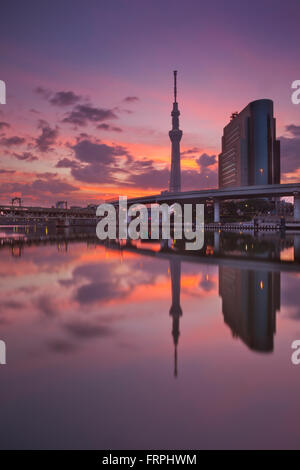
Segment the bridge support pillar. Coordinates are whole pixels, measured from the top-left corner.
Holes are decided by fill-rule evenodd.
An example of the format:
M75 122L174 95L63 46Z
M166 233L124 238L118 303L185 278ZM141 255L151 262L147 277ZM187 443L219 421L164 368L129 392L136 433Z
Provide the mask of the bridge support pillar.
M219 223L220 221L220 202L217 200L215 200L214 203L214 221L215 223Z
M300 196L294 196L294 220L296 221L300 221Z
M220 249L220 235L219 231L215 231L214 234L214 253L217 254L219 253Z
M295 234L294 237L294 260L300 262L300 236L299 234Z

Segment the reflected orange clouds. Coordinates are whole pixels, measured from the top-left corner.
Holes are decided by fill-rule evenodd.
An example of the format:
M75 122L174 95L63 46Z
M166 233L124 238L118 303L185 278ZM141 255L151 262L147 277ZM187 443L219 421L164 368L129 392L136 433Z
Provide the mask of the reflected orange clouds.
M67 251L62 251L56 246L34 247L26 246L22 253L22 257L17 259L12 257L9 249L2 249L2 255L4 263L0 267L0 276L2 280L0 290L2 298L9 298L16 295L23 307L19 312L25 319L30 309L30 317L41 311L56 318L65 318L67 314L78 315L83 311L97 310L99 314L105 309L114 307L122 312L123 305L132 310L133 305L164 301L168 306L171 294L171 281L167 262L163 262L161 270L152 272L152 266L155 267L156 260L149 261L147 257L142 257L137 253L113 250L102 246L79 244L68 244ZM201 299L215 296L217 287L217 279L215 275L200 272L188 273L183 272L181 276L182 299L194 298ZM91 289L91 299L86 299L78 295L86 289ZM111 293L107 286L106 281L111 285ZM97 293L102 290L104 294L99 297ZM151 244L156 250L156 244ZM96 270L92 271L92 265Z

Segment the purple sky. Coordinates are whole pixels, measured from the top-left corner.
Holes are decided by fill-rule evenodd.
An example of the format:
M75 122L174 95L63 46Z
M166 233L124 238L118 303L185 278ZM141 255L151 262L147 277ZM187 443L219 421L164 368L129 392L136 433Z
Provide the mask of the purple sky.
M29 203L51 204L64 195L71 201L86 203L122 193L130 195L155 192L167 187L170 150L168 134L172 101L172 69L178 69L178 97L181 113L184 188L200 188L217 185L217 161L222 131L232 111L240 110L254 99L269 98L274 100L278 134L282 141L282 181L298 180L300 173L298 154L300 139L300 107L291 103L291 82L300 78L299 63L299 25L300 1L255 0L251 1L151 1L51 0L18 2L13 0L0 7L0 78L7 83L7 105L0 106L0 202L8 202L10 195L20 195Z

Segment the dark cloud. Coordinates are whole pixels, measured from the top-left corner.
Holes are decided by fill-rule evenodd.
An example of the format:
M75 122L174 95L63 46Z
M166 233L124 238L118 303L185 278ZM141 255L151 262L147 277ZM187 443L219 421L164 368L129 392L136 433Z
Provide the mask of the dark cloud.
M80 322L76 321L78 322L73 322L65 325L66 330L74 336L78 338L87 338L85 339L96 337L104 337L112 335L112 330L109 326L94 324L90 324L86 322Z
M139 99L137 96L127 96L123 101L127 103L134 103L140 100Z
M0 174L11 174L15 173L15 170L12 170L0 169Z
M8 309L19 310L24 309L24 303L13 300L9 300L7 301L1 302L0 307L1 311L3 309Z
M131 164L131 169L136 171L142 171L146 169L149 169L153 167L154 161L151 159L144 159L142 160L133 160Z
M53 105L62 106L60 107L74 105L80 101L81 97L81 96L75 94L74 92L70 91L59 91L61 92L57 92L50 98L49 102Z
M110 268L111 267L102 265L103 264L86 263L79 266L75 268L72 274L73 274L73 278L75 281L79 279L81 280L83 279L88 280L93 282L96 279L100 279L104 277L104 276L108 277L110 273Z
M203 152L200 156L196 157L197 153L199 156L200 150L197 146L192 148L187 150L181 153L181 157L186 158L194 158L198 165L201 171L208 167L215 165L217 163L217 159L216 155L209 155Z
M117 116L113 110L101 108L97 108L87 104L81 104L76 106L70 113L69 112L63 120L63 122L73 124L79 126L84 126L91 122L96 123L112 119L117 119Z
M126 185L136 185L143 184L149 185L149 181L155 182L155 187L159 187L167 180L168 174L168 170L157 170L153 165L153 160L147 160L135 161L128 153L127 149L121 146L115 145L110 145L92 142L87 139L79 141L73 148L75 157L81 164L78 166L72 164L72 174L75 179L86 182L93 182L102 183L106 182L115 183ZM117 171L122 172L125 178L123 182L116 180L115 173ZM121 168L117 165L124 159L126 167Z
M0 124L0 130L2 130L6 128L10 128L11 127L9 123L1 121Z
M50 350L60 354L65 354L72 353L77 350L77 349L76 345L67 341L63 340L58 340L54 339L56 340L49 341L48 346Z
M122 132L122 129L120 127L110 126L110 125L106 123L102 123L97 126L97 129L108 131L118 132Z
M70 184L59 179L56 174L48 173L43 174L38 174L38 179L35 180L31 185L33 191L42 192L48 192L56 194L59 193L64 193L71 192L77 190L77 188Z
M14 153L13 152L13 156L19 160L24 161L28 161L30 162L38 160L38 157L34 156L31 152L23 152L22 154Z
M124 187L136 186L146 188L152 188L158 190L167 189L169 180L169 170L167 167L161 168L157 168L154 161L151 159L134 160L132 156L128 153L127 149L121 146L103 144L99 142L93 142L89 139L79 140L76 145L72 147L77 162L73 160L65 159L60 160L57 164L58 167L71 168L71 173L73 177L79 181L91 183L107 183L118 184ZM186 189L190 189L209 188L217 186L217 171L211 167L216 164L217 160L215 155L210 156L206 154L202 154L196 159L200 170L182 170L182 186ZM122 181L116 177L117 172L123 175ZM120 164L123 158L123 165Z
M205 168L213 165L218 162L217 161L216 155L210 155L210 156L204 153L196 160L198 164L201 168Z
M105 144L92 142L86 139L77 143L73 148L75 157L81 164L77 167L73 166L71 172L74 178L80 181L92 183L116 182L114 172L116 170L118 161L121 158L125 158L127 162L129 158L127 150L121 146L110 146Z
M292 138L280 137L281 147L281 172L286 173L291 172L297 169L300 165L299 155L300 155L300 138Z
M292 124L291 125L287 125L286 127L286 131L290 133L293 136L298 137L296 136L300 137L300 126L299 126Z
M281 173L287 173L292 172L296 170L300 167L300 126L295 125L291 124L291 125L286 126L286 130L292 137L288 137L282 136L279 138L281 147Z
M54 145L59 133L58 128L59 127L51 128L48 123L44 121L40 121L39 124L38 128L41 129L41 133L39 137L35 139L36 147L37 149L43 153L52 150L52 145Z
M87 163L114 163L117 156L127 155L127 151L124 147L116 145L117 146L110 146L105 144L99 143L94 143L89 140L82 140L73 147L74 152L77 159L82 162Z
M112 299L119 298L125 295L128 291L129 287L125 287L114 275L111 271L109 267L103 265L85 264L74 269L69 285L73 285L75 286L79 283L85 282L84 284L77 288L74 294L74 299L83 306L88 304L106 302Z
M84 132L81 132L77 137L76 139L78 143L81 140L87 139L91 138L91 136Z
M107 281L96 281L82 286L78 288L75 298L80 304L87 304L91 303L104 301L112 299L116 295L115 287L111 282Z
M217 171L209 168L217 162L216 156L214 155L210 156L206 154L203 154L196 160L199 166L199 170L181 170L182 188L186 190L211 188L216 187L218 182ZM154 166L154 162L151 160L146 160L144 161L134 162L130 168L130 171L137 171L138 173L130 175L130 183L143 187L152 188L164 189L168 188L169 176L169 168L158 169Z
M90 164L85 166L79 166L75 168L72 168L71 173L73 177L77 180L81 182L90 183L97 183L99 184L110 183L114 184L116 182L115 178L113 174L113 170L108 166L104 164Z
M52 296L48 294L44 294L35 299L35 306L45 315L49 317L51 317L56 316L58 308Z
M51 90L41 87L37 87L34 91L48 101L49 101L49 103L53 105L62 107L67 106L74 105L79 102L82 98L80 95L78 95L72 91L64 91L52 92Z
M3 199L10 199L12 194L20 194L21 196L40 201L46 201L48 205L52 197L62 197L66 198L78 189L74 186L58 178L56 174L46 173L38 175L37 179L30 183L20 183L16 182L12 183L8 182L0 184L0 197Z
M0 141L0 145L7 147L9 147L21 145L25 143L25 139L21 137L15 136L11 136L13 137L6 138L2 138Z
M168 187L169 175L169 170L166 168L162 169L158 169L154 167L152 163L147 166L144 161L144 170L137 174L130 174L130 184L145 188L146 187L161 189L165 189ZM140 167L143 168L143 165Z
M56 164L56 168L78 168L78 163L75 161L68 158L62 158L64 159L60 159Z
M39 94L40 95L44 98L48 100L49 99L50 99L52 92L48 89L43 88L45 87L39 87L41 86L34 88L35 93Z
M195 147L192 148L185 151L181 152L181 157L187 156L194 155L200 152L201 150L199 148Z
M196 159L196 161L199 167L199 170L182 170L182 187L184 190L203 189L212 188L217 187L218 183L218 177L217 168L213 169L211 167L217 163L217 159L216 155L209 155L204 153ZM187 155L193 154L195 150L199 150L196 147L187 151L186 154Z

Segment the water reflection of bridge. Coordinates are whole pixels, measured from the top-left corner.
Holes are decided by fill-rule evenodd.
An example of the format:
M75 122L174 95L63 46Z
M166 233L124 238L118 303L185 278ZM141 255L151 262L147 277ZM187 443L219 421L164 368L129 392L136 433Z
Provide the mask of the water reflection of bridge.
M272 352L274 348L274 337L276 330L276 312L280 310L280 275L281 271L294 272L300 272L300 264L296 261L280 262L280 251L276 248L266 252L269 258L261 257L261 252L257 259L239 256L225 255L223 251L225 245L219 244L219 250L215 250L213 255L208 256L204 254L180 251L174 252L174 247L170 241L162 241L158 252L127 241L124 245L114 242L109 243L109 249L123 250L150 257L168 260L170 265L172 302L169 313L172 318L172 333L174 348L174 375L177 376L177 354L180 332L180 319L183 313L180 302L181 286L181 263L185 262L218 266L219 280L219 294L222 300L222 311L225 323L231 330L233 336L238 338L253 351L262 352ZM80 234L73 233L70 237L64 232L46 240L37 239L33 240L11 240L12 253L15 257L20 255L25 245L37 244L58 243L86 242L94 245L102 244L92 233ZM226 248L230 249L230 244L225 244Z
M95 236L94 229L83 232L78 232L73 228L68 228L68 229L49 231L47 229L47 234L41 233L41 230L37 230L37 232L33 234L21 233L8 234L2 235L0 238L0 250L10 248L13 257L21 257L24 251L25 247L37 246L56 245L59 252L60 251L68 251L69 244L73 244L83 242L94 244L99 240Z

